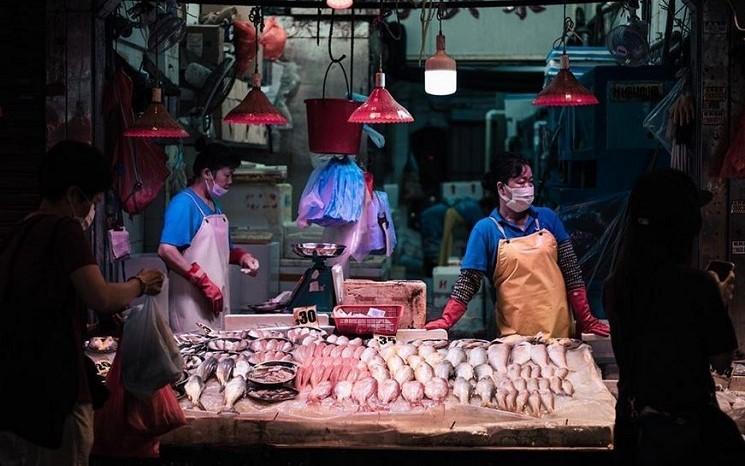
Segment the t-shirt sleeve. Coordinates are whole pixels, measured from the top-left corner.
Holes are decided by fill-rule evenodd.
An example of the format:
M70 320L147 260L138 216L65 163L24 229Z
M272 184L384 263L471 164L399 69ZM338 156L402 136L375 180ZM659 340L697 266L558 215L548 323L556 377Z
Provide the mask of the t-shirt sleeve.
M558 243L571 239L565 228L560 218L556 212L548 208L542 208L541 217L546 219L543 221L546 223L545 227L553 234Z
M487 218L478 222L471 232L468 241L465 255L461 263L461 268L476 270L486 274L490 273L490 267L491 259L495 253L491 244L489 227L495 228L488 224L492 222Z
M729 352L735 350L738 346L735 331L726 308L722 302L720 293L718 287L712 278L702 275L700 278L704 283L702 287L704 301L702 307L705 313L702 320L702 334L705 341L706 348L708 355L714 355Z
M202 219L194 215L192 211L194 207L193 202L186 196L180 195L173 198L166 210L163 228L160 241L163 244L168 244L181 249L190 245L194 235L199 227L194 225L196 218Z
M55 249L59 255L61 265L65 274L69 275L84 266L98 264L92 252L91 247L80 225L77 221L72 220L60 222L55 238Z

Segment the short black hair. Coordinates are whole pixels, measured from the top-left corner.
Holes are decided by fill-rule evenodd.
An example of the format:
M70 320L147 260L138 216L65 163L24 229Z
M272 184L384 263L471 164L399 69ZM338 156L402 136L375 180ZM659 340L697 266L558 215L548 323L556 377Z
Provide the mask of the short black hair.
M69 187L76 186L91 200L96 194L105 192L111 189L113 184L113 176L111 166L101 151L89 144L70 140L64 140L56 144L48 150L43 159L39 174L40 194L43 199L52 200L59 200L64 196Z
M497 183L501 182L505 184L512 178L519 177L522 173L525 166L531 167L530 162L525 159L521 156L514 153L508 152L500 154L492 160L490 170L484 176L482 180L482 185L485 190L491 192L495 192Z
M206 168L210 170L213 174L222 168L228 167L235 170L241 163L240 157L229 147L223 144L216 142L208 142L203 139L199 139L195 145L195 147L199 152L193 165L193 174L195 179L199 177L201 172Z

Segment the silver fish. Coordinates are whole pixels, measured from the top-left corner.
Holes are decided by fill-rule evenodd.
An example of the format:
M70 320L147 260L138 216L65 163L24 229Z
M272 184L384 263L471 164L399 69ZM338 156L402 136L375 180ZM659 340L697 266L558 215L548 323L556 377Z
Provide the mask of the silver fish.
M461 377L467 380L470 380L474 378L474 373L473 368L468 362L463 362L456 367L456 376Z
M243 356L239 356L235 362L235 366L233 370L233 376L243 376L245 379L250 371L251 367L247 359Z
M435 376L443 379L448 380L453 373L454 369L451 363L447 360L443 360L438 363L433 367Z
M454 367L458 367L458 365L465 361L466 361L467 357L465 351L461 348L450 348L447 353L446 358Z
M218 364L217 358L210 356L203 361L197 369L196 373L205 383L215 372L217 368Z
M470 350L468 354L468 363L475 367L488 362L487 352L484 348L478 347Z
M495 389L493 381L489 378L479 380L476 386L475 390L475 394L481 398L481 406L484 407L492 406L492 398L493 398Z
M221 412L238 413L234 408L234 404L245 394L246 386L245 380L241 375L230 380L225 386L224 395L225 405L221 411Z
M518 364L524 364L531 359L530 352L531 354L531 343L527 342L523 342L512 347L511 358L513 363Z
M441 378L437 377L434 377L424 384L424 395L431 400L436 401L440 401L444 400L447 396L449 391L449 387L446 379Z
M377 396L380 402L384 404L388 404L396 400L400 396L401 390L400 386L396 380L392 379L387 379L378 383Z
M216 371L216 376L221 386L221 392L230 379L235 365L235 361L231 358L225 358L219 362Z
M192 403L192 407L198 408L202 410L205 410L204 406L201 404L200 399L202 393L204 389L204 383L199 375L191 375L184 386L187 396Z
M469 402L473 388L469 382L465 379L461 377L457 377L455 381L453 388L453 392L454 396L458 399L461 404L469 404Z

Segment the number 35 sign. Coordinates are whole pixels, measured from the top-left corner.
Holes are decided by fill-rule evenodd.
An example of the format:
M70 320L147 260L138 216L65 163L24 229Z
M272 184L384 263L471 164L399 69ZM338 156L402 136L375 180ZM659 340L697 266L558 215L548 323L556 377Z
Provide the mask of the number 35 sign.
M293 308L293 318L296 325L301 326L320 327L317 318L317 310L316 306L310 306L308 307L299 307Z

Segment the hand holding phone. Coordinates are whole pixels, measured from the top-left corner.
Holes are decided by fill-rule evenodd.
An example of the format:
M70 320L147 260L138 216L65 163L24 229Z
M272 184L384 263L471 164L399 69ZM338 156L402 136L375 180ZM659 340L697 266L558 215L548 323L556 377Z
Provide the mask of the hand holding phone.
M724 282L728 277L730 273L734 271L735 265L734 263L726 261L712 260L707 267L707 271L714 272L717 276L720 282Z
M717 278L717 282L723 302L727 305L731 302L734 296L734 290L735 282L733 273L735 266L732 262L714 260L710 262L706 270Z

